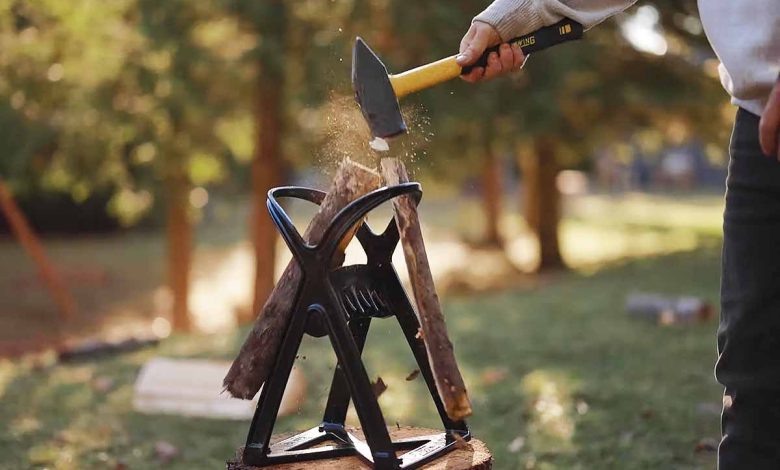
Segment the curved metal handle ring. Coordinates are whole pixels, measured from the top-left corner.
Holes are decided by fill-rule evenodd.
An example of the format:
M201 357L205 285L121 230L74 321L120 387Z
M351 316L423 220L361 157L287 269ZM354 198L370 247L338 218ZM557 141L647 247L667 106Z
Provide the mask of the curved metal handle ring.
M326 192L304 187L286 186L271 189L267 195L267 208L274 223L294 256L300 260L307 256L314 248L306 242L295 227L290 218L278 202L276 198L293 198L305 200L320 205L326 194Z
M317 248L321 249L326 259L331 259L336 250L351 229L372 210L383 203L401 195L410 194L417 201L421 200L422 192L420 184L415 182L411 182L378 189L367 194L357 199L343 208L335 217L323 236ZM389 223L394 226L394 220Z

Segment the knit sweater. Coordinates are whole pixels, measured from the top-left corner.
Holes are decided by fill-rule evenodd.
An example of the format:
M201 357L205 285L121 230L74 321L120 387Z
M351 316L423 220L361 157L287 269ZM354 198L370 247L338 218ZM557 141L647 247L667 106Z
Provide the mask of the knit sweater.
M758 115L762 113L771 90L780 72L780 0L699 0L700 16L709 40L721 63L719 69L722 84L731 97L734 104ZM634 4L637 0L496 0L473 20L491 24L498 32L502 39L507 40L555 23L564 17L577 21L587 29Z

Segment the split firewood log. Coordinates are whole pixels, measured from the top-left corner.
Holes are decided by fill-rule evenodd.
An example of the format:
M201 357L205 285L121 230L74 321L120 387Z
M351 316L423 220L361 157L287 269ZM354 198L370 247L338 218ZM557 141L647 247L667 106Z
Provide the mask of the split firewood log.
M223 387L235 398L251 399L258 391L273 369L279 349L291 317L296 294L302 279L302 271L296 261L291 260L263 307L242 347L223 381ZM378 188L380 184L380 176L374 171L346 158L340 165L327 194L302 237L309 243L318 243L334 217L343 207L367 193ZM345 244L342 244L333 265L340 265L343 261Z
M393 199L394 217L399 229L401 242L420 321L422 337L426 345L428 356L438 391L444 403L448 416L454 420L459 420L471 414L472 410L466 388L455 358L453 346L448 336L443 313L432 277L420 225L416 203L409 195L403 195ZM396 158L382 158L381 163L381 172L386 185L395 185L409 181L404 164Z

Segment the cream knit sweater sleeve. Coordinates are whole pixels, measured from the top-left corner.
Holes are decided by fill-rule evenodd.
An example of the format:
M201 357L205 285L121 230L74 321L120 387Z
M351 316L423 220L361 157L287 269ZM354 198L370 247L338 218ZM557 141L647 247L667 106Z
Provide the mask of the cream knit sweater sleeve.
M609 17L625 9L634 4L637 0L496 0L487 8L473 19L489 24L494 27L505 41L534 31L542 27L553 24L565 17L581 23L587 30Z

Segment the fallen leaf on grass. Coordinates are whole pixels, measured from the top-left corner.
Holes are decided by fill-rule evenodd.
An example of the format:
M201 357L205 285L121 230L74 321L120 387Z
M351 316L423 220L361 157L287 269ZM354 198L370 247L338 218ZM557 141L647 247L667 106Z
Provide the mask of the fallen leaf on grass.
M43 465L56 462L59 456L59 451L58 447L50 444L40 444L32 447L28 450L27 455L29 463L33 465Z
M516 453L520 451L524 447L525 443L525 439L523 436L519 435L508 444L507 449L510 453Z
M484 385L493 385L502 381L506 378L508 374L508 370L505 368L489 367L484 369L481 375L481 380Z
M38 372L46 370L56 365L57 365L57 355L54 350L47 349L42 352L32 354L22 360L21 363L27 366L32 370Z
M12 436L19 437L37 431L41 426L40 422L36 417L24 415L18 417L9 423L8 428Z
M160 440L155 443L154 449L154 453L156 458L159 462L163 464L167 464L177 456L179 455L179 449L171 443L166 441Z
M114 380L108 377L101 376L96 378L92 380L91 385L94 390L100 393L105 393L112 389L114 385Z

